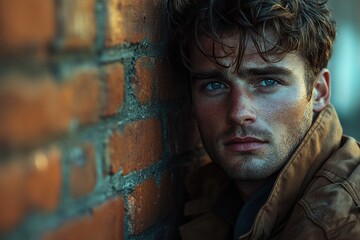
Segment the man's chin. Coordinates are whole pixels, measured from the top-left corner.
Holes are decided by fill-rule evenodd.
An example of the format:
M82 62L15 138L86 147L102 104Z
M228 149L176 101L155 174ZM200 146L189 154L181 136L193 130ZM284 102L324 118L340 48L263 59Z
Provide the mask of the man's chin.
M242 159L241 162L238 160L232 164L229 164L232 162L227 162L226 164L222 163L217 164L230 178L238 180L242 180L246 181L251 180L260 180L265 179L277 171L275 170L271 171L271 167L263 166L265 165L260 165L259 160L247 158L246 159Z

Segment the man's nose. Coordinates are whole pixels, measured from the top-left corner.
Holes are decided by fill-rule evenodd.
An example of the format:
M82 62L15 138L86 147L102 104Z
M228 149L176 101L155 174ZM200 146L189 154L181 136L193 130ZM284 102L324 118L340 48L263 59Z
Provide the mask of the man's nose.
M254 123L256 120L256 115L254 99L251 98L250 94L249 94L244 91L239 90L234 88L229 96L228 103L227 119L231 124L240 125L248 125Z

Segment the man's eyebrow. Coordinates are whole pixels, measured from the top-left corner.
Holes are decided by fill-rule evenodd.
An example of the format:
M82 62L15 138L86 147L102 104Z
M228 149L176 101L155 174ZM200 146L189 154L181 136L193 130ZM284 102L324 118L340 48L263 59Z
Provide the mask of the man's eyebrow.
M286 67L270 65L268 66L261 67L247 68L243 68L239 69L237 75L244 78L252 76L274 75L282 75L289 76L293 74L293 73L292 69ZM202 80L220 78L222 78L227 75L223 71L216 69L213 70L196 72L191 73L191 81Z
M270 65L271 66L258 67L254 68L250 68L240 69L238 73L238 76L242 77L262 75L291 75L294 73L293 72L290 68L286 68L286 67Z

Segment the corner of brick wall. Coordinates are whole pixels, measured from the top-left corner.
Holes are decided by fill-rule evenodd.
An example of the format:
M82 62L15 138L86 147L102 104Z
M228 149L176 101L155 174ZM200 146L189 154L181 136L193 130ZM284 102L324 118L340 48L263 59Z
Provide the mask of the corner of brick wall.
M202 161L204 154L187 99L185 84L173 76L166 57L167 21L165 0L89 0L85 1L63 0L13 0L0 2L0 239L43 239L47 240L64 239L126 239L178 239L177 227L182 221L181 213L184 196L182 179L194 166Z

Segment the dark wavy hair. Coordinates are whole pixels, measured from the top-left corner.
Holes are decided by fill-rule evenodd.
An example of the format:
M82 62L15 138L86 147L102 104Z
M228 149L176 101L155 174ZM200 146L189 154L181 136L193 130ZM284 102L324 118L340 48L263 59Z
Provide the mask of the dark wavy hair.
M247 40L252 39L259 54L265 61L269 61L268 54L276 52L280 54L279 61L286 53L293 52L298 53L303 59L307 68L308 90L311 90L313 76L319 73L322 68L326 67L331 56L333 44L336 34L335 22L331 19L329 10L326 6L327 0L168 0L168 9L172 28L169 52L174 66L177 70L191 72L191 66L189 60L190 47L192 43L196 43L199 50L206 55L201 44L200 38L204 36L209 37L213 42L213 47L217 42L225 49L232 49L229 55L237 51L236 67L238 71L245 50ZM226 46L222 37L224 33L239 33L238 46ZM267 35L269 29L275 38L269 41ZM219 63L213 51L213 56L206 56Z

